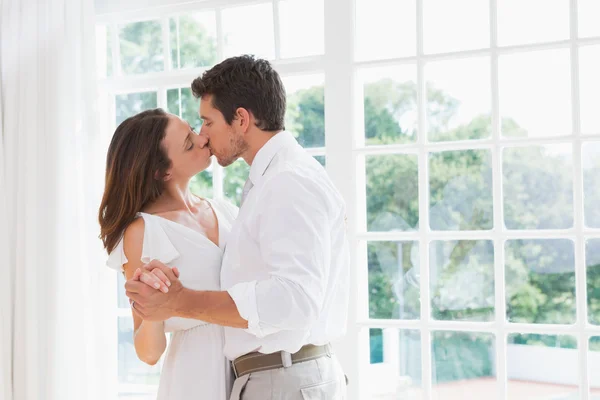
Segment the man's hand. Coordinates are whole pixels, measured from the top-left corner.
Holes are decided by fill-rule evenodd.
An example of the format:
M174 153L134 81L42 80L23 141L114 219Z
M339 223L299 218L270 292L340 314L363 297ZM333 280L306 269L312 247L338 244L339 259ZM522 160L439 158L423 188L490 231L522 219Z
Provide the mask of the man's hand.
M175 316L178 300L184 288L178 278L180 272L175 268L171 268L156 260L154 260L136 271L133 278L127 281L125 285L126 294L130 299L134 310L143 320L158 321L163 321L171 317ZM140 280L143 275L151 273L157 276L164 276L171 284L166 293L158 290Z

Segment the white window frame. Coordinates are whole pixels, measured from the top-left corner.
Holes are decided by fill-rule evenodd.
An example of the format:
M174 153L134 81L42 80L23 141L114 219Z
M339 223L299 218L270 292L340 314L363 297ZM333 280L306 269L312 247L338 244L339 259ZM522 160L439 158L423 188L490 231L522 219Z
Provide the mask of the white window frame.
M526 332L552 335L571 334L578 340L580 398L589 399L587 355L590 336L600 336L600 326L592 326L587 321L585 244L588 239L600 238L600 229L590 229L583 225L583 189L581 147L583 142L600 141L600 135L582 135L580 129L579 78L579 47L600 44L600 38L578 38L578 0L570 0L570 36L568 40L539 44L499 47L497 33L497 0L490 0L490 48L431 55L423 52L423 0L416 0L417 56L373 61L356 61L354 56L355 18L355 0L324 0L325 54L320 56L280 60L279 0L273 0L276 58L272 63L283 77L316 73L325 73L325 148L309 149L311 155L326 155L328 173L345 198L348 212L348 232L352 250L350 311L347 336L336 345L337 354L350 381L349 400L367 398L368 393L360 378L362 368L369 364L368 328L387 328L419 330L421 334L422 384L425 400L433 396L431 340L431 331L486 332L495 334L497 390L499 400L507 397L506 354L508 334ZM498 56L541 49L569 49L571 60L572 135L546 138L507 139L500 136ZM575 247L577 322L569 326L507 323L505 316L504 241L517 238L565 238L573 240ZM564 230L510 230L504 229L502 199L502 148L517 146L557 144L573 145L574 228ZM427 62L484 55L491 58L492 135L489 139L473 141L430 143L425 132L426 116L424 67ZM495 320L491 322L471 322L437 321L431 318L429 279L429 243L436 240L461 240L493 240L495 265ZM431 152L468 149L491 149L492 159L494 228L489 231L440 232L429 229L429 168L427 154ZM97 25L114 25L143 20L162 20L164 28L165 71L139 76L122 76L120 69L117 28L112 30L113 76L98 83L105 102L109 133L115 131L114 99L116 94L152 90L158 92L158 106L166 109L166 90L175 87L187 87L205 68L172 70L169 62L168 17L175 15L215 9L217 22L218 60L223 60L223 43L221 9L268 2L253 0L206 0L97 15ZM392 66L406 64L417 65L418 140L413 145L364 146L363 88L356 79L358 69L373 66ZM372 241L415 241L419 242L421 289L421 319L415 321L393 320L373 320L368 318L368 278L366 243ZM418 154L419 230L415 232L371 233L366 230L365 156L379 154ZM213 171L213 189L215 197L223 197L223 169L215 164Z
M353 248L358 249L355 255L356 282L352 285L357 294L352 306L357 307L357 325L362 331L353 330L348 349L358 348L360 354L346 368L355 363L361 368L368 364L368 328L388 328L418 330L421 334L422 387L425 399L433 399L431 331L479 332L495 334L497 399L507 399L507 334L527 332L552 335L569 334L577 338L578 346L580 399L589 399L587 355L590 337L600 335L600 327L588 324L585 252L586 240L600 237L600 230L585 227L583 223L583 187L581 153L581 143L600 140L599 135L582 135L580 130L579 77L578 49L582 46L600 44L600 38L578 38L578 0L570 0L570 36L568 40L548 43L499 47L497 36L497 0L490 0L490 48L439 54L425 54L423 50L423 0L416 0L417 56L382 60L355 62L352 54L344 54L343 59L352 61L349 73L355 73L360 68L376 66L417 65L418 140L415 144L378 146L364 146L362 100L362 89L354 78L346 80L346 85L354 88L354 93L336 97L326 95L326 113L330 112L333 104L327 103L328 99L355 111L357 116L347 128L353 133L353 170L356 174L350 188L342 186L357 221L351 225ZM570 49L571 73L572 135L544 138L506 139L500 136L498 57L506 54L549 49ZM577 322L570 326L543 324L507 323L506 318L504 263L504 245L507 240L533 238L539 239L564 238L573 240L575 247ZM562 144L573 145L573 185L574 227L566 230L509 230L504 227L502 192L502 149L516 146ZM424 67L427 62L465 58L488 55L491 59L492 107L492 138L483 140L450 142L429 142L426 132L426 116ZM495 294L495 320L491 322L440 321L432 319L430 306L429 243L437 240L489 240L494 242ZM492 159L494 229L487 231L432 231L429 226L429 176L428 153L433 152L469 149L491 149ZM379 154L418 154L419 228L418 232L371 233L366 230L366 193L364 156ZM412 321L398 320L373 320L368 317L368 280L366 243L373 241L415 241L419 243L420 261L420 319ZM353 21L344 23L337 19L335 28L327 25L336 16L354 16L355 1L331 1L325 16L326 38L333 48L344 47L344 39L331 31L348 32L348 37L354 37ZM339 167L341 176L333 176L339 186L348 160L331 161L330 170ZM368 398L368 391L359 383L358 395L350 398ZM333 126L327 130L328 139L336 140L335 130ZM348 369L352 373L361 373L354 368ZM327 76L326 85L332 77ZM354 52L351 46L347 53Z

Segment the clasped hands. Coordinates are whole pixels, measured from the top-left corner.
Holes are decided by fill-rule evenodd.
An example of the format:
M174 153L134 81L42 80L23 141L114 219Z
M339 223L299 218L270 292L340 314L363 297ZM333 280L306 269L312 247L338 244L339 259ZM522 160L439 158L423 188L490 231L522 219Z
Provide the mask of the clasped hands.
M131 279L127 280L125 284L125 290L133 310L138 316L144 320L155 321L163 321L176 315L183 287L179 279L179 270L175 267L171 268L157 260L153 260L137 269Z

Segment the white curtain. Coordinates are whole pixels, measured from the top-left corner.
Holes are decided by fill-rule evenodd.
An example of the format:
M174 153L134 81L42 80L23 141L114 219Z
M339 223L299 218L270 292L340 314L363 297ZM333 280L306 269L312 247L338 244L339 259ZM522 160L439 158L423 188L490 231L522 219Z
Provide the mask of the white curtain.
M93 0L0 0L0 134L0 263L2 267L0 277L0 398L8 400L54 400L109 399L114 388L107 374L111 371L104 364L109 356L105 354L107 336L103 322L107 317L106 310L97 300L105 278L99 265L103 257L99 247L96 213L101 177L97 158L91 156L99 141L94 118L95 91L94 22Z
M5 272L4 279L0 279L0 399L12 399L11 373L12 347L12 333L11 329L12 323L12 278L11 274L12 270L11 266L2 268ZM9 266L9 247L8 224L6 204L6 190L4 160L4 142L3 123L3 111L2 96L0 96L0 266ZM3 91L2 78L0 80L0 95ZM2 54L0 51L0 65L2 65ZM0 43L2 43L2 31L0 31ZM0 13L0 23L3 20Z

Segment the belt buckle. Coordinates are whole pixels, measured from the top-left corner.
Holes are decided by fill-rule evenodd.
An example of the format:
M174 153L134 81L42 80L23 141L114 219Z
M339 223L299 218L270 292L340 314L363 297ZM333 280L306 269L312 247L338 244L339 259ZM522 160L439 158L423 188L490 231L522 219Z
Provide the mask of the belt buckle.
M293 365L292 354L286 351L282 351L280 352L281 356L281 361L283 368L288 368L292 366Z

